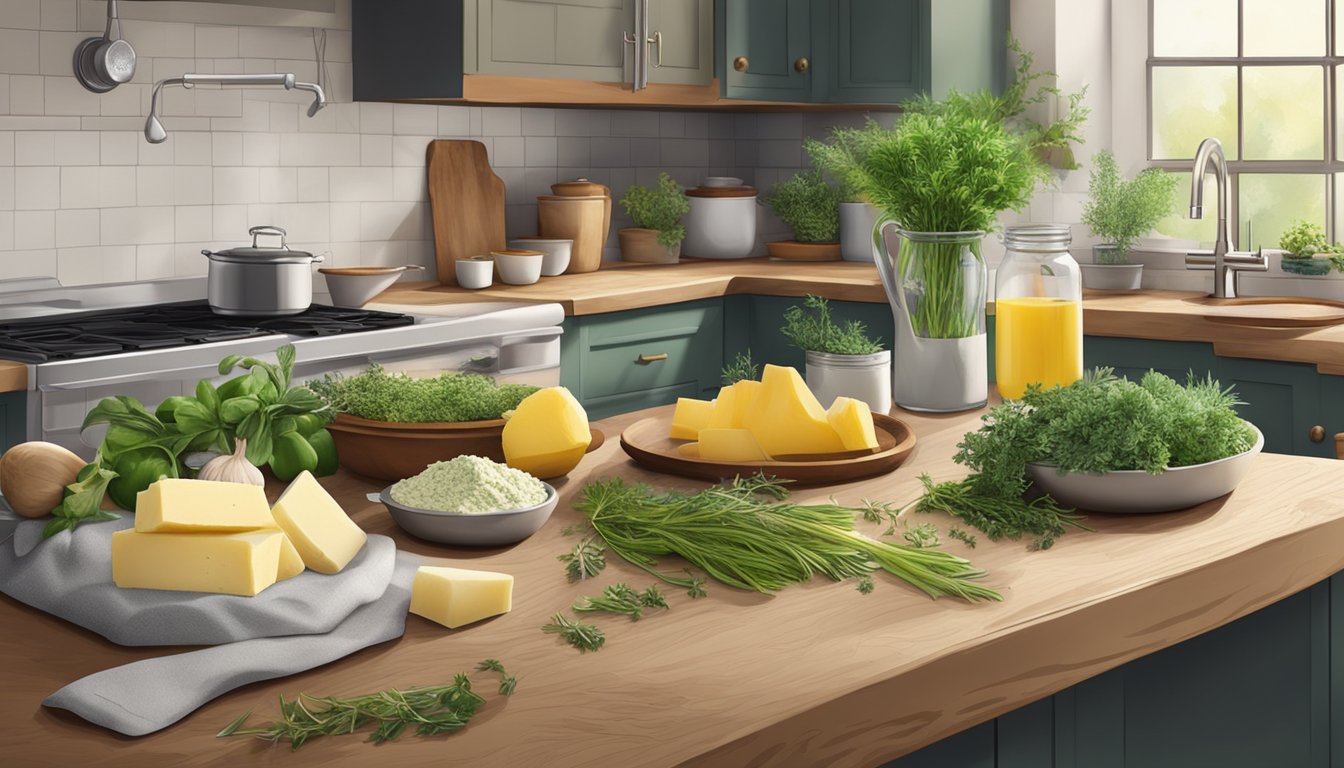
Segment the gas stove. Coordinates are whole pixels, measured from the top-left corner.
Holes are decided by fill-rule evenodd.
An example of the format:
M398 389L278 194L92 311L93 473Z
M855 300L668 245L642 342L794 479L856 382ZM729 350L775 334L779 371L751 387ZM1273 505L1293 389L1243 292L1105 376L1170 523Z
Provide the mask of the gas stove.
M413 375L436 375L450 371L484 373L499 379L546 386L559 382L559 341L564 310L557 304L491 303L351 309L317 305L298 315L269 318L243 318L214 315L204 299L207 284L201 278L68 289L52 281L0 283L0 357L28 365L27 437L59 443L87 457L102 438L98 428L81 434L84 415L103 397L127 394L152 407L169 396L191 394L200 378L221 382L217 367L222 358L235 354L273 360L277 348L286 343L295 345L295 380L302 381L332 373L353 374L373 363Z

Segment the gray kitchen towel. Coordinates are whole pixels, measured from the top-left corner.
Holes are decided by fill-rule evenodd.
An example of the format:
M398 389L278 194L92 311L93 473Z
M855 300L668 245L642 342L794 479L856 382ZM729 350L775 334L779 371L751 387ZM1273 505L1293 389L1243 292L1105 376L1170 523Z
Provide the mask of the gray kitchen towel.
M89 721L128 736L145 735L171 725L210 700L230 690L249 683L286 676L317 667L367 647L402 636L415 572L422 559L398 552L394 573L384 595L354 611L330 633L248 640L170 656L144 660L89 675L53 693L42 703L49 707L66 709ZM319 696L323 691L308 691ZM217 723L221 729L228 721Z
M134 521L128 514L119 520L84 525L43 540L40 534L47 520L15 521L0 520L0 593L95 632L115 643L131 646L164 645L214 645L258 638L331 632L360 607L378 599L387 590L397 556L393 540L375 534L351 563L339 574L325 575L309 571L270 587L255 597L116 587L111 578L111 534L132 526Z

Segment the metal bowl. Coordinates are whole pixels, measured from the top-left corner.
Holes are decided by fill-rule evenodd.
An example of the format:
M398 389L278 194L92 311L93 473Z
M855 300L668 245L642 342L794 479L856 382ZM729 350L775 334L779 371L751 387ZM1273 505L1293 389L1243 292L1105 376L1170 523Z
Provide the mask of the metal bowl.
M1063 506L1101 513L1151 513L1172 511L1195 506L1232 492L1245 475L1264 445L1264 435L1252 424L1245 422L1254 430L1256 438L1252 448L1242 453L1207 463L1168 469L1157 476L1138 470L1117 471L1087 474L1079 473L1062 474L1051 464L1028 464L1027 470L1036 487L1050 495Z
M548 520L558 503L558 494L552 485L543 482L547 493L546 499L534 506L517 509L475 514L432 511L402 505L392 500L390 484L376 496L386 507L394 521L405 531L419 538L439 543L463 546L502 546L522 541L540 529Z

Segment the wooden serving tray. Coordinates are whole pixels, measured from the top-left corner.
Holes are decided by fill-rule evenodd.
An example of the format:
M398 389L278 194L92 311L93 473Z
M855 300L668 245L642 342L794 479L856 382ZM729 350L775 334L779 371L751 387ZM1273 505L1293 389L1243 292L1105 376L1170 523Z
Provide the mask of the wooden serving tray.
M683 457L677 453L677 447L689 441L668 438L672 419L671 414L643 419L629 426L621 433L620 442L626 453L638 463L655 471L687 477L712 480L754 475L758 472L804 485L840 484L891 472L909 456L916 444L915 433L905 422L884 414L872 414L879 447L875 451L809 456L786 456L776 460L757 462L720 462Z

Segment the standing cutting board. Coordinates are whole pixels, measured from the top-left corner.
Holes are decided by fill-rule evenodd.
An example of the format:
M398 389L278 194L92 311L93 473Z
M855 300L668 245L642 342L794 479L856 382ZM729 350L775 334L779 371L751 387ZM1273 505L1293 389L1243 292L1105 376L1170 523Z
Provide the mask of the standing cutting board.
M435 140L428 144L426 157L428 188L433 224L439 283L446 285L455 285L455 261L506 248L505 211L505 184L491 171L485 146L476 140Z

